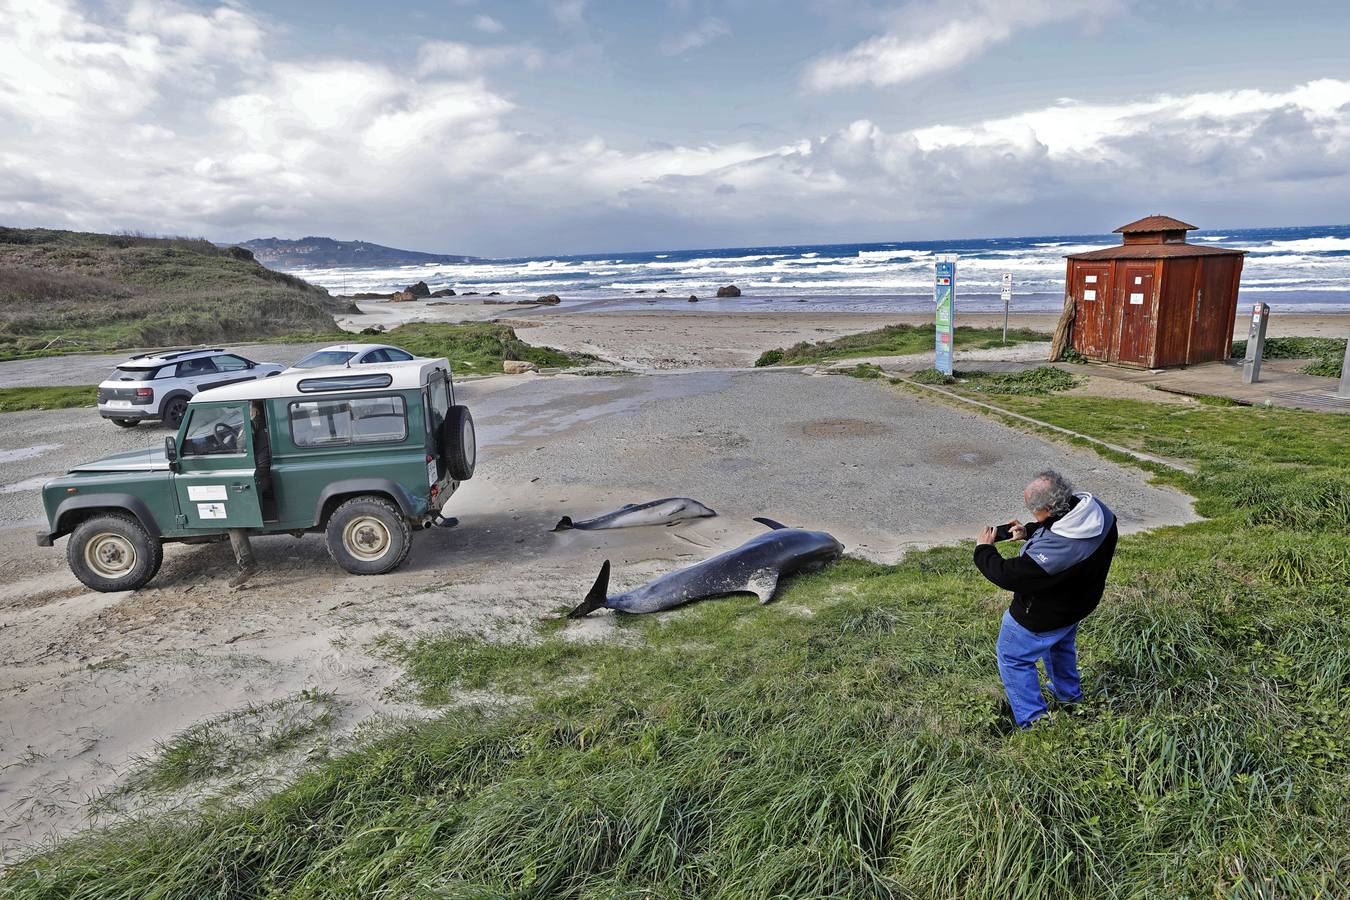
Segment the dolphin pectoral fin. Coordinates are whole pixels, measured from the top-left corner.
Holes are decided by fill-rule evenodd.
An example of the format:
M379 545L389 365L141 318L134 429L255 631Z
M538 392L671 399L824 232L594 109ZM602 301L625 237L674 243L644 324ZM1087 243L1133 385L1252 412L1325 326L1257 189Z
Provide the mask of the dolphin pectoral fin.
M774 530L786 529L790 527L766 517L756 517L752 520Z
M594 584L582 602L568 614L568 618L580 618L603 606L607 599L608 584L610 575L610 560L605 560Z
M569 516L563 516L552 530L554 532L558 532L568 530L574 528L573 521Z
M754 574L747 583L747 589L757 595L761 605L766 604L772 600L778 584L778 573L770 570L763 570Z

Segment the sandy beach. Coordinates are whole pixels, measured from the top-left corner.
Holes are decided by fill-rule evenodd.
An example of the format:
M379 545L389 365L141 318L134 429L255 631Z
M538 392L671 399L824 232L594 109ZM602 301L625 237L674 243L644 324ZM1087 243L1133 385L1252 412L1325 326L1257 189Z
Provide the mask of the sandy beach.
M927 314L789 311L762 312L749 303L744 313L692 308L688 311L661 310L613 312L597 311L594 303L576 312L544 306L488 304L467 300L442 300L418 303L361 302L362 315L342 318L342 327L357 330L377 325L389 328L408 321L472 321L497 320L514 326L527 342L588 353L610 362L646 369L749 367L764 350L789 346L801 341L821 341L897 323L928 324L933 319ZM1350 314L1273 313L1268 325L1268 336L1344 337L1350 334ZM1008 326L1052 333L1059 317L1053 313L1011 313ZM956 324L987 328L1002 328L1002 313L958 313ZM1242 313L1234 321L1234 339L1246 339L1249 317Z

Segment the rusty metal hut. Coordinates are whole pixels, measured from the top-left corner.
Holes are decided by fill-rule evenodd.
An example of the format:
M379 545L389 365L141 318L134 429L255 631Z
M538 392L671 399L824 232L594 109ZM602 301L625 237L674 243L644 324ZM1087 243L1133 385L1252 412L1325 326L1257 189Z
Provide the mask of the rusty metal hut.
M1091 359L1157 369L1229 358L1244 252L1235 250L1187 243L1186 232L1197 227L1166 216L1153 215L1114 229L1123 236L1123 245L1067 256L1066 305L1073 310L1072 343L1077 352Z

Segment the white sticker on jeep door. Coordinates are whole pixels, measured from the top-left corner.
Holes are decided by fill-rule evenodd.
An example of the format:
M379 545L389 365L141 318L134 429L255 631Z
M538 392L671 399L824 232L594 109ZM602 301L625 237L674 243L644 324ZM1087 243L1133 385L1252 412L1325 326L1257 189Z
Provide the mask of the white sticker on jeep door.
M199 518L204 520L213 519L224 519L227 517L226 506L224 503L198 503L197 508Z
M227 501L226 485L190 485L188 489L189 501Z

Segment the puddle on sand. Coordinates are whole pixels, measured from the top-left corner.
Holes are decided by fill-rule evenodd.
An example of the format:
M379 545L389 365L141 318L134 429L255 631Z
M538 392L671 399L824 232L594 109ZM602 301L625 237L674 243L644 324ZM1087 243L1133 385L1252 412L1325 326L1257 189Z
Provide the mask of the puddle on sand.
M0 450L0 463L8 463L38 457L50 451L61 449L64 445L36 445L33 446L8 450Z

